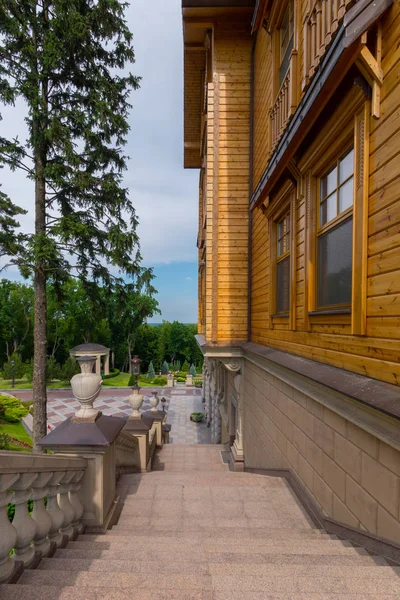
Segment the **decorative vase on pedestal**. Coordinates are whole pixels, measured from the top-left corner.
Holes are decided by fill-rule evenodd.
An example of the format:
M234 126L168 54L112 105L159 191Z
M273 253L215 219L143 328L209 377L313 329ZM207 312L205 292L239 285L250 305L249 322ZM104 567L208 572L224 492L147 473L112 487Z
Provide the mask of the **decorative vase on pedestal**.
M128 401L131 406L133 410L132 415L131 413L130 418L137 418L141 417L140 409L142 405L144 400L143 396L139 393L139 389L138 388L134 388L132 394L128 397Z
M71 382L72 391L74 396L80 403L81 407L75 414L75 418L84 419L93 419L100 413L92 405L100 393L102 384L102 376L93 372L93 368L97 359L92 356L83 356L77 358L78 362L80 363L81 373L72 377Z
M158 412L158 408L157 408L159 403L158 392L156 391L152 391L152 398L151 396L150 401L151 407L152 405L151 411L156 412Z

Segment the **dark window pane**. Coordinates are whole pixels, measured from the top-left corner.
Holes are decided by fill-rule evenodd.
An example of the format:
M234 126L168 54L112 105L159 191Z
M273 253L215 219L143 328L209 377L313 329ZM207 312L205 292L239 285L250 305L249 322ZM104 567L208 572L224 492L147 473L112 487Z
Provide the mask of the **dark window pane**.
M290 65L290 59L291 55L294 45L294 39L292 34L291 40L290 38L285 54L282 57L281 64L279 72L279 82L281 86L284 80Z
M277 312L289 312L290 284L290 258L289 256L277 264L277 291L276 295L277 303Z
M348 304L351 302L352 281L352 236L353 220L351 218L325 234L320 236L318 240L318 304L320 307L333 305Z

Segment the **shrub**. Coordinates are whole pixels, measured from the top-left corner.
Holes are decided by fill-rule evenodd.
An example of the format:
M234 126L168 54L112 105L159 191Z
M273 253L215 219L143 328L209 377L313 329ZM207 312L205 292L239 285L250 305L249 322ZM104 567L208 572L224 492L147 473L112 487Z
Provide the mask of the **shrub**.
M70 381L74 375L80 373L80 368L77 362L74 357L69 357L64 364L61 370L61 377L62 381L66 382L70 382Z
M177 382L182 383L186 381L187 380L183 377L177 377L176 380Z
M164 361L161 367L161 374L163 375L167 375L169 372L169 367L168 363L164 360Z
M110 379L117 377L120 373L120 370L115 368L108 374L107 375L103 375L103 380Z
M187 373L189 370L189 365L186 359L182 366L181 371L185 373Z
M13 370L11 362L14 361L14 375L16 379L20 379L24 376L25 366L20 357L17 353L13 353L8 361L4 363L3 370L3 375L5 380L11 380L12 378Z
M148 379L152 380L154 379L156 375L155 370L153 364L153 362L151 361L148 368L148 374L147 372L148 378Z
M11 442L11 439L8 435L4 433L0 433L0 450L8 450L10 446Z
M199 412L195 412L191 414L190 419L195 422L201 422L204 418L205 415L203 413Z
M201 375L202 373L203 367L202 363L199 363L196 367L196 373Z
M128 383L128 387L133 387L135 385L136 381L135 375L133 374L131 374ZM139 375L139 382L140 380L144 381L143 380Z
M8 396L0 396L0 417L6 421L14 423L18 422L29 412L29 408L24 405L21 400Z
M159 376L154 378L152 383L155 385L159 386L163 386L167 385L167 378L165 377Z

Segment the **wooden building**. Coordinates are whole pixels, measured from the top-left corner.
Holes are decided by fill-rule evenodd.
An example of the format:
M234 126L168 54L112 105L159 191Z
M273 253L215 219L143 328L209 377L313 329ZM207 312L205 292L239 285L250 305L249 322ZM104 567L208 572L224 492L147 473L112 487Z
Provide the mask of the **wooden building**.
M199 343L206 359L204 396L214 442L230 442L232 468L287 469L330 521L400 542L400 59L400 2L394 0L182 0L184 33L184 167L199 169Z

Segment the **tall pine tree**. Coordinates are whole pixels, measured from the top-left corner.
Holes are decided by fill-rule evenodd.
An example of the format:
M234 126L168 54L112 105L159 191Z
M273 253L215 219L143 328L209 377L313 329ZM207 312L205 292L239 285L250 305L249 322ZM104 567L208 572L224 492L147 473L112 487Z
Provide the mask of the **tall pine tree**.
M136 229L137 221L134 208L122 183L122 178L127 162L123 149L128 131L129 94L139 86L139 80L126 70L134 61L132 35L127 26L124 15L126 4L117 0L2 0L0 4L0 103L13 106L21 98L27 108L26 120L28 133L26 141L0 139L0 162L30 178L35 184L30 211L34 216L34 230L31 235L18 232L16 220L21 211L6 195L0 193L0 207L4 215L0 223L0 254L9 256L9 263L17 266L25 276L32 276L34 283L34 362L33 393L35 405L33 433L35 450L40 450L36 443L46 432L46 286L49 281L60 288L68 273L81 279L89 290L96 282L123 289L123 274L148 282L152 274L141 268ZM15 110L15 120L25 118Z

